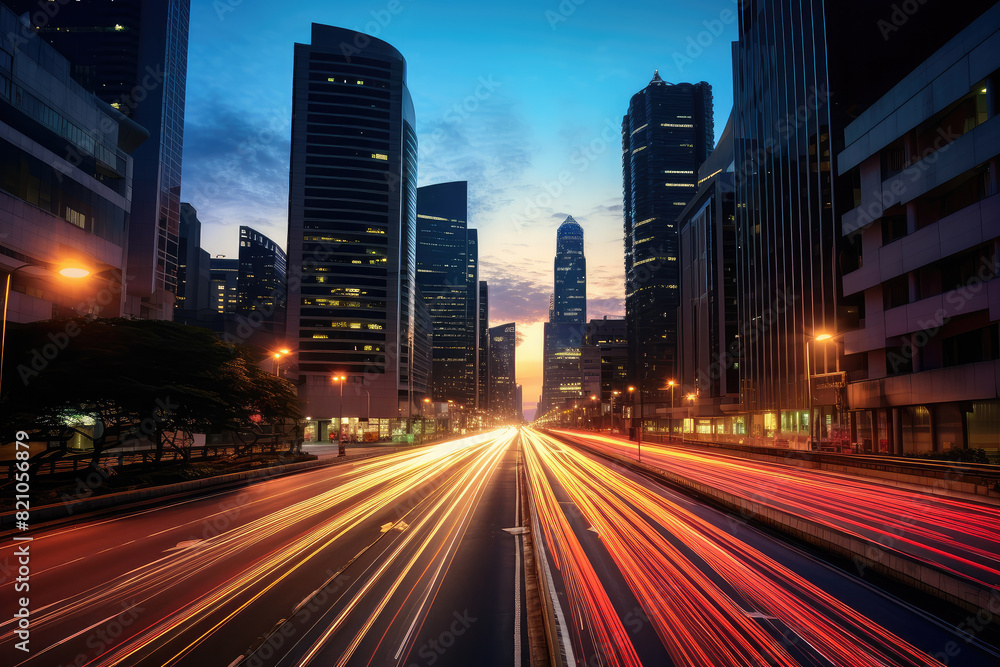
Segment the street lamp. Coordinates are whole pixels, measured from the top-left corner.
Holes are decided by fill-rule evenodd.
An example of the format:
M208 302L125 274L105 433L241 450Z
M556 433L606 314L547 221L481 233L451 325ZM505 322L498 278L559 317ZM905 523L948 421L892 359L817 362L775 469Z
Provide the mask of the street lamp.
M44 268L37 265L29 263L25 263L7 272L7 276L5 281L3 307L3 321L0 327L0 388L2 388L3 366L4 358L6 329L9 298L12 276L16 273L24 269L31 267ZM67 266L58 270L58 274L64 277L74 279L81 279L90 275L90 271L80 267L75 267ZM0 397L2 397L2 392L0 392Z
M636 429L636 437L638 457L639 462L641 462L641 444L642 422L641 406L642 396L640 391L640 415L638 421L638 426ZM634 396L635 386L629 386L628 389L630 397L630 401L633 412L633 422L635 422L634 409Z
M621 394L620 390L615 390L611 392L611 400L610 411L611 423L610 428L609 435L613 435L615 427L615 414L614 403L615 397Z
M340 393L339 410L340 414L338 424L338 440L339 444L338 451L338 457L346 455L345 445L343 437L343 390L344 384L347 379L345 375L336 375L332 377L332 382L339 382L340 386Z
M833 339L835 337L828 333L820 333L812 337L806 336L805 353L805 366L807 386L808 404L809 412L808 417L809 439L808 446L812 448L815 435L813 411L812 372L810 366L811 362L810 345L810 341L823 342Z
M669 430L669 436L672 441L674 434L673 427L673 420L674 398L674 388L678 382L672 379L667 381L670 391L670 407Z
M276 377L280 374L278 372L279 366L279 359L283 356L290 354L290 350L287 348L282 348L272 354L273 362L272 362L274 373Z
M423 442L426 438L426 429L427 427L426 422L425 411L424 409L426 405L432 403L432 399L424 397L421 407L421 418L422 422L421 435L421 441Z
M690 402L688 410L688 418L692 420L692 432L694 432L694 427L692 413L692 409L694 401L697 397L697 393L690 393L685 396Z
M594 427L593 412L594 403L593 402L598 400L598 398L595 394L590 396L591 403L591 407L590 428L593 430Z

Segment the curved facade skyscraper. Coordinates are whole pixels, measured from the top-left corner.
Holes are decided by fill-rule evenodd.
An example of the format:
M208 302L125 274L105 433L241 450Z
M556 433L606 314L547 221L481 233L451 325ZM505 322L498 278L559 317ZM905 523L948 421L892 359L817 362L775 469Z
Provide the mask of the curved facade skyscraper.
M697 169L713 149L714 133L712 88L707 82L670 84L655 73L648 86L633 96L622 124L623 170L623 202L626 287L626 315L630 352L630 381L640 387L647 398L654 398L657 390L678 373L677 352L677 317L680 271L677 217L697 191Z
M557 230L556 255L554 261L554 290L550 313L550 320L544 327L543 378L542 399L537 414L541 415L551 409L561 407L566 401L580 397L582 390L582 378L580 364L580 351L586 324L586 261L584 253L584 232L579 223L570 215Z
M414 341L415 281L416 134L413 106L406 84L406 62L402 55L386 42L349 30L313 23L310 44L295 44L289 203L288 262L288 343L296 348L301 393L307 414L321 421L340 416L390 418L415 414L413 392L420 379L409 376L408 366ZM331 379L346 375L343 387Z

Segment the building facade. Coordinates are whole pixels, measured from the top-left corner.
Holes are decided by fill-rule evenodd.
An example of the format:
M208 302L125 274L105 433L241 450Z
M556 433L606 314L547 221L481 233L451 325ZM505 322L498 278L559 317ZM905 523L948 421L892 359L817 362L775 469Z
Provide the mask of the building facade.
M175 298L175 310L193 313L210 307L209 297L211 280L210 273L210 255L201 246L201 223L197 216L197 211L188 202L182 202L180 216L178 258L178 286Z
M9 0L5 3L19 14L27 12L34 23L31 32L52 45L70 61L72 78L149 132L150 138L135 150L131 213L128 231L128 279L125 313L144 319L172 319L177 282L182 157L190 0L137 0L129 3L111 0L86 0L59 4L57 12L39 11L39 4L32 0Z
M1000 41L1000 5L995 5L917 66L845 128L845 145L836 158L836 170L855 185L853 202L844 207L840 231L849 250L842 259L844 296L862 298L863 314L856 328L844 332L843 345L847 359L859 359L859 371L846 377L847 422L852 428L852 439L868 452L940 451L955 445L996 449L1000 432L1000 198L997 175L1000 164L1000 127L996 89L1000 82L1000 50L990 47Z
M660 389L668 378L676 377L678 369L677 330L677 311L680 301L679 283L680 279L677 217L697 190L697 169L712 151L714 143L713 99L711 86L706 82L673 84L663 81L657 71L647 87L634 95L622 123L623 199L626 288L626 316L631 353L630 378L647 402L662 400Z
M679 339L680 363L677 392L685 396L694 392L698 410L710 415L725 409L738 409L739 383L739 340L737 278L737 243L735 219L734 149L731 116L716 148L698 171L698 191L678 217L680 240L680 278Z
M240 226L239 269L237 290L238 309L243 314L256 313L254 320L265 331L283 336L285 330L286 286L287 261L285 252L279 245L269 238L247 226Z
M846 384L866 374L867 354L845 354L845 332L861 329L869 299L864 290L844 291L844 276L857 270L863 247L860 235L842 234L842 215L856 207L861 196L860 172L835 170L835 161L848 141L847 127L873 104L884 108L886 92L985 11L985 4L925 5L907 19L906 29L886 32L885 7L877 2L849 6L817 0L756 0L739 6L739 41L733 44L735 173L740 346L739 355L741 408L749 418L747 434L763 443L779 440L794 447L849 442L857 426L851 423ZM874 135L902 139L886 123ZM896 147L891 159L901 159Z
M516 326L514 322L489 328L490 346L490 408L494 418L503 423L513 422L517 420L515 363L516 359Z
M402 55L389 44L365 35L366 46L360 54L344 55L341 44L354 44L357 32L313 23L310 44L295 44L289 202L287 342L296 349L299 394L312 421L366 414L379 419L408 420L419 413L407 367L416 337L416 141L414 108L406 84L406 64ZM366 392L344 392L335 377L362 378Z
M124 279L133 167L132 155L148 137L147 131L79 85L71 76L71 64L45 41L23 35L24 28L15 14L0 5L0 290L10 292L5 304L7 322L25 322L81 315L120 317L123 311ZM78 268L91 272L84 279L70 279L58 274L64 268Z
M627 323L625 319L607 318L606 316L602 319L592 319L587 326L583 341L583 354L592 356L596 361L596 380L585 392L586 397L596 395L602 403L610 406L611 397L615 391L626 394L628 385L628 348Z
M467 182L461 181L426 186L417 189L417 283L425 299L433 325L433 347L432 390L433 400L442 402L452 401L472 409L476 406L478 386L479 326L478 233L467 225Z
M543 379L541 414L583 394L580 351L586 323L586 260L584 252L584 233L580 224L569 215L556 232L556 252L554 262L554 290L550 306L549 322L544 324Z
M478 303L479 313L479 345L477 407L481 411L489 409L489 380L490 376L489 365L489 312L488 285L486 281L481 280L478 287L479 291Z

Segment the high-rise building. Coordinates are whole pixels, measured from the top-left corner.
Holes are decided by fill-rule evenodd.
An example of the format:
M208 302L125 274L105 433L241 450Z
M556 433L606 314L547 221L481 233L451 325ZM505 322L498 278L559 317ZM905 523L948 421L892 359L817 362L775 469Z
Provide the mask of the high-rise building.
M425 186L417 189L417 284L424 297L433 325L433 347L432 394L435 401L453 401L471 408L476 406L479 335L478 282L478 245L477 230L467 228L467 182L460 181Z
M554 266L554 290L550 305L550 319L544 326L543 375L542 404L539 408L541 414L581 395L582 390L580 356L581 345L586 323L586 261L584 253L584 235L582 227L569 215L557 230Z
M584 396L597 395L603 404L609 406L614 390L625 394L628 384L627 370L628 366L628 345L626 321L622 319L610 319L605 316L603 319L591 319L586 328L583 340L582 353L592 360L594 371L590 386L585 389Z
M490 409L495 417L503 422L511 422L516 420L516 380L515 376L516 360L516 326L514 322L489 328L490 372Z
M192 313L210 307L209 297L211 280L210 273L210 254L201 247L201 223L197 216L197 211L188 202L182 202L180 215L178 261L178 285L175 301L175 310Z
M47 43L32 36L13 13L0 4L0 295L10 286L6 317L9 322L26 322L79 315L118 317L123 313L124 268L130 210L132 155L149 136L145 129L102 102L70 77L70 63ZM57 275L62 268L85 268L91 275L77 280Z
M240 232L238 291L238 310L243 313L257 313L255 324L269 333L283 334L285 326L286 288L286 254L280 246L268 237L247 226L240 226Z
M126 314L146 319L172 319L177 285L181 174L190 0L136 0L130 3L112 0L82 0L58 3L58 11L40 11L36 0L4 0L16 13L25 13L32 23L32 32L52 45L70 61L72 78L149 132L150 138L135 150L128 242ZM100 125L86 130L101 133Z
M954 445L995 449L1000 432L1000 214L1000 198L997 175L1000 164L1000 130L996 92L1000 79L1000 50L989 46L1000 41L1000 4L980 16L965 14L969 24L942 48L914 66L900 81L844 128L845 146L836 157L836 169L851 182L854 198L840 209L841 234L851 241L839 258L844 298L863 297L863 316L842 336L846 360L859 369L844 378L849 415L823 410L864 451L895 453L944 450ZM837 339L818 345L839 345Z
M239 260L219 256L210 259L210 302L215 311L220 314L236 314L239 310Z
M857 170L858 161L841 175L837 157L859 132L868 135L867 150L856 142L850 159L867 158L896 141L885 153L884 175L910 167L906 144L910 129L897 131L888 120L871 133L866 122L852 123L867 108L877 115L896 104L885 97L886 92L987 9L985 3L926 3L907 18L905 29L895 30L882 3L789 2L785 0L758 0L739 6L739 40L733 47L735 172L740 345L739 365L741 409L750 414L748 436L805 447L810 439L848 441L857 426L847 422L845 382L866 372L877 334L856 350L867 353L846 355L842 333L868 326L867 310L878 289L844 289L844 273L853 272L864 247L863 235L842 232L842 216L856 207L862 197L861 182L875 182ZM928 119L915 97L900 114L908 129ZM899 218L894 208L886 218L887 238L910 229L910 212ZM901 348L912 331L909 325L888 343ZM958 97L936 91L925 98L960 104ZM927 273L911 273L915 291ZM909 292L902 280L886 286ZM897 301L890 299L881 306L888 312ZM879 266L868 256L864 268ZM949 87L960 79L948 75Z
M295 44L289 202L288 259L288 343L297 350L300 393L306 412L316 420L363 415L370 396L370 417L390 419L420 414L412 393L415 380L407 370L417 338L416 270L416 141L414 108L406 84L406 63L401 53L383 41L340 28L313 23L310 44ZM367 393L343 392L333 377L363 378ZM342 44L354 44L357 37L368 44L360 54L344 54Z
M662 400L661 387L678 372L677 330L677 309L680 303L679 247L677 217L697 190L697 170L711 152L714 144L713 98L711 86L706 82L673 84L663 81L657 71L647 87L634 95L622 123L623 197L626 292L626 316L630 346L630 381L637 386L645 401Z
M478 301L479 315L479 346L478 375L477 408L484 410L489 409L489 313L488 286L487 282L480 280L479 285L479 297Z
M732 116L730 116L716 148L698 171L698 190L678 219L680 234L680 280L679 337L680 361L676 392L680 395L696 394L695 406L687 405L689 413L717 414L725 403L734 406L739 401L738 352L740 339L738 330L737 259L735 216L734 153Z

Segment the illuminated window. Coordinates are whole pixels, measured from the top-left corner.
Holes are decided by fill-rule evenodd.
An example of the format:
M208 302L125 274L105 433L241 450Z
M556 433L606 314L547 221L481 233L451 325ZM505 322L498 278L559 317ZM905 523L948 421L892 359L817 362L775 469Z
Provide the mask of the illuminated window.
M661 123L661 127L678 128L694 128L693 124L688 124L666 123Z
M322 334L316 333L312 335L313 340L314 339L327 339L329 335L325 334Z
M633 155L647 148L647 146L642 146L633 150L632 153Z
M373 159L386 160L389 158L386 154L376 153L372 153L371 156Z
M671 183L669 182L664 184L667 187L695 187L695 185L694 184L684 183Z

